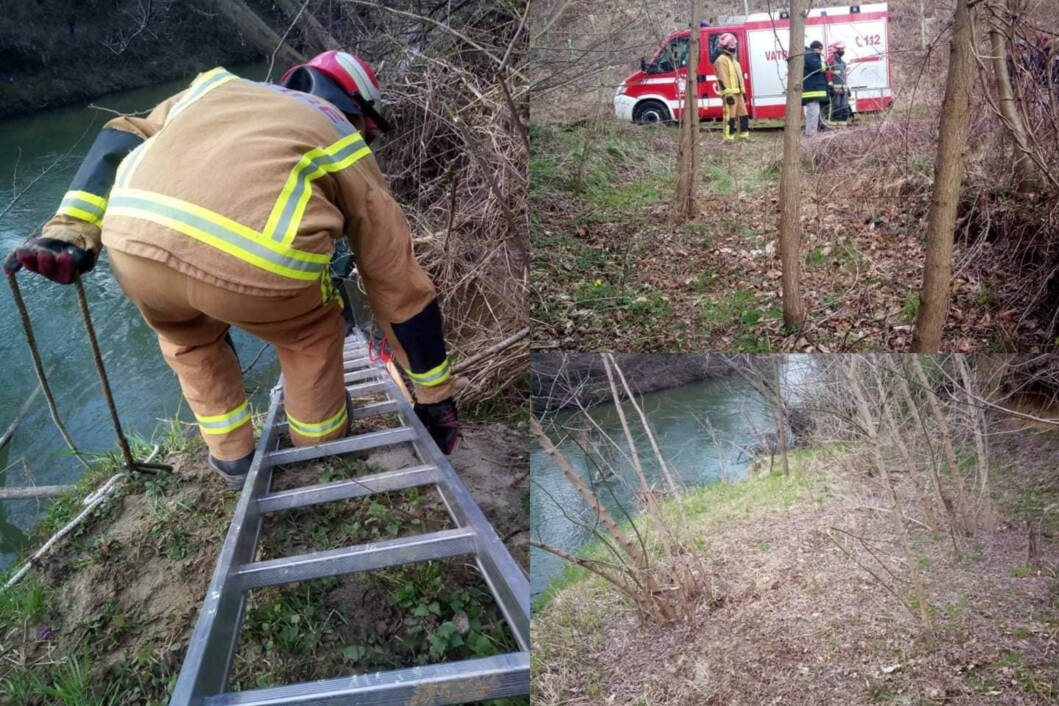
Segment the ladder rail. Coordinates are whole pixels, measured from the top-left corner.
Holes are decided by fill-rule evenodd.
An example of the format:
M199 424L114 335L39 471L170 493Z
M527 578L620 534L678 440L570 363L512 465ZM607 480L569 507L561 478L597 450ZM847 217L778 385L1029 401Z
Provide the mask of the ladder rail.
M381 366L364 355L364 338L356 331L343 346L344 385L353 395L385 393L386 401L368 403L354 409L353 419L395 412L402 425L309 447L279 449L280 435L287 431L282 401L282 375L270 395L270 407L257 449L190 639L183 664L170 701L171 706L219 706L223 704L365 704L382 706L402 703L445 704L529 694L529 579L517 564L445 456L436 445L395 382ZM263 587L447 557L471 554L520 650L501 655L237 692L225 692L234 661L249 590ZM443 501L456 529L254 562L265 514L409 487L434 485ZM422 465L335 482L269 492L275 466L407 442Z

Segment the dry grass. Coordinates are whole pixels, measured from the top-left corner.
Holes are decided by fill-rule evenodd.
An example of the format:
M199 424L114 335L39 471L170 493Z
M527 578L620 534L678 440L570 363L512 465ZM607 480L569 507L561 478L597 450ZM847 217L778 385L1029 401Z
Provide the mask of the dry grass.
M908 569L890 517L877 511L878 502L827 475L817 466L810 493L787 510L761 505L715 518L704 515L688 528L706 539L714 575L722 577L722 602L701 605L693 622L664 629L638 621L633 610L616 603L614 593L595 580L577 582L558 594L537 617L534 627L534 703L559 704L959 703L1043 704L1059 696L1054 644L1059 633L1059 588L1054 569L1032 572L1024 568L1025 534L1009 525L977 542L974 551L955 560L942 536L916 535L917 560L927 578L927 596L937 626L937 648L924 649L915 620L868 574L859 568L827 537L834 526L870 539L873 550L900 573ZM1059 566L1059 545L1046 544L1044 566Z
M528 112L525 72L528 7L517 3L466 3L456 6L438 6L428 13L417 2L388 2L371 10L377 3L347 0L335 5L344 18L335 35L374 60L384 88L384 115L397 126L379 145L378 156L394 192L405 208L412 228L417 257L436 283L446 323L447 342L457 355L457 367L464 379L459 392L461 399L479 401L491 398L522 380L528 361L528 340L521 341L462 370L458 361L479 353L526 327L527 219L527 180L528 142L524 133Z

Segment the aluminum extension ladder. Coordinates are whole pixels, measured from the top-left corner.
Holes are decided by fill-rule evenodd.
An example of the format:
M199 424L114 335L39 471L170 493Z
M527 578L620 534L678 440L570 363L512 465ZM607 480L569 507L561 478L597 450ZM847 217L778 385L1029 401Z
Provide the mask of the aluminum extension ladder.
M453 704L529 693L529 589L527 579L381 363L370 361L364 336L356 330L344 341L344 382L352 397L384 393L387 399L353 408L353 419L396 412L402 425L303 448L279 448L279 437L285 430L281 382L271 391L271 404L261 438L199 615L171 700L170 706L317 704ZM521 651L494 656L236 692L225 692L234 659L248 591L257 588L370 570L460 555L473 555ZM265 561L254 561L263 515L411 487L435 485L457 528ZM410 441L421 465L334 482L270 493L273 467Z

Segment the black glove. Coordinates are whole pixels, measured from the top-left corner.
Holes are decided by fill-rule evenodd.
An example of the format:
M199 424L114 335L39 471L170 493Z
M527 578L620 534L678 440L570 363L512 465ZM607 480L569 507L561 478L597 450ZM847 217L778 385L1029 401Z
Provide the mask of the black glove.
M459 426L456 407L451 398L440 402L429 404L415 404L414 410L431 435L438 447L447 455L452 452L459 436Z
M725 101L729 106L735 105L736 101L733 95L729 94L730 95L726 96Z
M60 284L69 284L73 282L76 274L82 274L93 269L96 257L92 252L84 250L64 241L50 238L33 238L18 246L4 264L5 273L17 272L18 267L13 266L12 257L17 261L18 265L42 275Z

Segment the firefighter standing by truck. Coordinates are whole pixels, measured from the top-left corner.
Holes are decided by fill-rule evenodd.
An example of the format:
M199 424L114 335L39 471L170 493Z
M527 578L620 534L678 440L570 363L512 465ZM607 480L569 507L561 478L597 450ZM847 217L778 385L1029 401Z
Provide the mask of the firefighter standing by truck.
M805 135L814 136L820 128L826 129L826 124L821 113L822 105L828 103L827 79L826 74L827 66L822 55L823 45L820 41L816 40L811 43L805 54L804 64L802 101L805 120Z
M432 282L414 259L408 223L389 190L367 143L388 125L374 108L381 95L370 65L349 54L330 50L287 72L278 86L245 80L219 68L199 75L188 89L162 102L146 117L121 116L106 123L78 171L57 212L38 237L21 244L4 265L9 272L23 266L62 284L91 269L105 244L114 276L158 336L162 354L177 376L209 450L209 461L230 488L242 486L256 446L239 361L227 337L232 324L275 345L284 378L284 404L292 443L303 447L348 435L351 406L343 383L342 356L345 327L328 266L335 240L348 237L371 307L399 362L415 384L418 413L443 451L451 452L459 432L440 311Z
M842 57L845 51L845 46L843 42L839 41L831 44L829 48L830 53L827 64L828 90L830 101L827 121L829 125L839 125L846 126L850 124L851 114L847 76L847 66Z
M738 120L738 137L745 140L749 138L749 119L745 101L746 93L742 69L735 55L737 47L737 39L733 33L724 33L717 40L722 52L713 63L723 102L723 138L725 142L735 141Z

